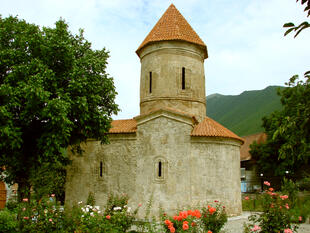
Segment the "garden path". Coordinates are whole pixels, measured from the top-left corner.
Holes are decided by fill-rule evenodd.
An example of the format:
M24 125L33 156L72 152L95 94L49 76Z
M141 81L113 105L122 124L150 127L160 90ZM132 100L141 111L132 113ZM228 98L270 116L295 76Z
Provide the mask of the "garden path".
M223 231L220 233L242 233L243 231L243 224L247 222L248 222L248 216L252 215L251 214L251 212L242 212L244 213L240 216L234 217L230 217L225 225ZM301 224L298 230L298 233L310 233L310 225L309 223L305 224Z

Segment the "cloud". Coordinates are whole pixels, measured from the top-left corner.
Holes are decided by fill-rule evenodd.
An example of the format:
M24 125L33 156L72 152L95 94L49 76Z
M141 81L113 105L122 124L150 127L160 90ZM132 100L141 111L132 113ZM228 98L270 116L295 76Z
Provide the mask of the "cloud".
M110 52L109 64L107 70L114 79L118 95L116 100L123 112L114 118L131 118L139 114L139 103L140 61L135 51L146 36L171 3L175 5L191 25L208 47L209 57L205 62L206 82L206 93L238 94L245 90L262 89L269 85L282 85L295 73L301 74L310 69L308 62L310 58L308 45L310 38L310 30L302 32L295 40L290 36L283 38L284 29L282 27L284 23L291 21L299 23L307 19L301 5L291 0L216 0L177 0L173 1L161 0L138 0L134 1L122 0L27 0L11 0L2 2L0 6L0 12L4 18L9 15L17 15L29 22L44 26L52 26L61 16L67 21L72 32L77 33L79 28L85 28L85 37L91 42L94 49L99 49L106 47Z

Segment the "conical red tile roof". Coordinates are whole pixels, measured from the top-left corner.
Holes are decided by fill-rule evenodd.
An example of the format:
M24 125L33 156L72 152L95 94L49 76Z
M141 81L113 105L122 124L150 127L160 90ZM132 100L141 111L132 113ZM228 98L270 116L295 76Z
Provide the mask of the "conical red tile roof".
M190 25L172 3L169 7L150 32L139 47L136 52L139 55L140 50L148 44L154 42L160 41L179 40L190 42L202 46L206 51L206 46L204 42L200 38ZM207 50L206 52L206 58L207 56Z
M194 127L193 132L192 130L191 136L196 136L215 137L220 137L236 139L242 142L244 142L244 140L240 137L235 134L220 124L212 119L208 117L207 116L204 120Z

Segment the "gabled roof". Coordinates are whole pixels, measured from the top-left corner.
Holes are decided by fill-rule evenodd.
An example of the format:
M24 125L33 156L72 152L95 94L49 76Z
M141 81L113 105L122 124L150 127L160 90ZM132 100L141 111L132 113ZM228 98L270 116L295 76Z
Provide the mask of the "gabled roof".
M249 154L250 149L250 145L255 141L259 144L260 144L266 141L267 139L267 135L264 133L259 133L255 134L242 137L244 140L244 144L241 146L240 151L240 160L242 161L251 160L252 157L250 153Z
M194 127L193 132L192 130L191 136L206 137L215 137L230 138L238 140L242 142L242 144L244 140L223 126L217 122L212 119L208 117L207 116L204 120Z
M132 119L126 119L124 120L113 120L111 124L112 126L109 131L109 133L113 134L114 133L135 133L137 129L137 125L136 120Z
M161 41L178 40L185 41L196 44L203 47L206 51L206 46L204 42L200 38L190 25L172 3L147 36L139 47L136 52L139 55L140 50L148 44L154 42ZM206 58L207 56L207 50L206 52Z

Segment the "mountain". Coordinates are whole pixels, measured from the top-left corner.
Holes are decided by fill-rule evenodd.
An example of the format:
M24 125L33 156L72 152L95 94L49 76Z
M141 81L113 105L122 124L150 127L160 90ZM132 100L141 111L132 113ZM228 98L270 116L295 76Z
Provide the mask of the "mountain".
M207 96L206 100L207 102L207 116L215 120L235 133L240 136L244 136L264 131L263 130L262 126L262 117L269 115L276 110L281 110L282 106L281 105L280 98L277 94L277 90L285 87L279 86L269 86L262 90L246 91L238 95L228 95L214 94Z

